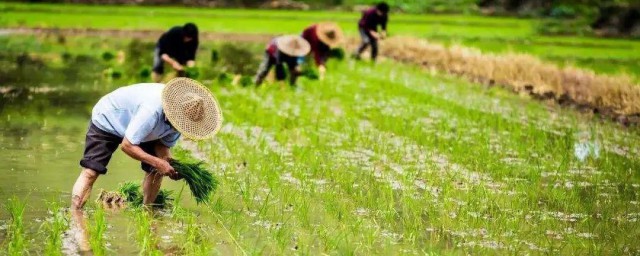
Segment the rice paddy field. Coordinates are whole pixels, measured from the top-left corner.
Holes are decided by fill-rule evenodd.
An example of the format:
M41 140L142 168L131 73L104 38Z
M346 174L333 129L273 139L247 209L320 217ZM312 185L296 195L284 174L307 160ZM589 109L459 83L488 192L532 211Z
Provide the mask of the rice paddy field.
M133 207L104 207L94 201L101 189L114 191L127 181L139 182L144 176L137 163L118 151L110 164L108 174L98 179L84 216L72 215L68 209L71 187L77 176L92 105L103 95L121 86L150 80L143 72L150 64L154 38L131 38L111 36L65 36L3 33L0 37L0 168L0 255L73 255L91 253L95 255L371 255L457 255L474 254L505 255L640 255L640 164L637 127L628 128L496 87L488 87L387 59L373 65L367 61L330 60L325 81L302 78L294 89L270 83L261 87L233 85L226 77L226 67L212 58L211 52L229 47L225 40L202 42L198 56L200 79L217 96L225 118L221 132L212 140L179 142L178 157L203 159L220 184L207 204L197 204L182 182L165 180L163 188L173 192L173 202L162 210L148 211ZM1 3L0 28L37 27L160 30L188 19L198 22L202 31L264 34L297 33L309 22L337 18L347 34L355 37L355 13L311 12L10 4ZM459 43L495 52L512 51L529 53L557 63L573 62L601 73L637 74L638 41L585 38L540 38L529 28L530 20L460 16L396 15L389 25L391 33ZM254 54L237 72L250 77L261 53L265 42L231 43Z
M359 17L359 13L330 11L294 11L218 9L171 7L101 6L63 5L0 3L0 27L6 28L29 27L54 28L86 28L136 30L141 29L164 30L168 27L183 23L187 20L196 22L203 32L216 32L266 34L298 33L310 23L329 20L337 22L341 25L347 35L354 37L358 35L356 23ZM390 35L407 35L447 44L460 44L498 53L513 52L528 53L562 65L575 65L591 69L601 73L614 74L624 73L637 78L640 73L640 45L638 41L614 39L590 38L572 36L560 37L540 36L535 29L540 20L497 17L433 14L418 15L412 14L392 14L389 29Z

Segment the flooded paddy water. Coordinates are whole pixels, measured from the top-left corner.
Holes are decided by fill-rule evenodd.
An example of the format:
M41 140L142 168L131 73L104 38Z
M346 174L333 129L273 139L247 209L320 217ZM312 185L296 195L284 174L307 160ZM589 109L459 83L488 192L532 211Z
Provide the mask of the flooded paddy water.
M247 72L224 63L217 67L210 53L223 46L205 43L199 51L200 79L214 92L224 110L225 124L214 140L179 143L196 157L203 158L220 181L220 187L209 204L197 206L186 190L179 196L183 183L166 180L162 187L174 191L178 200L173 207L151 214L135 209L104 209L92 203L100 189L115 190L124 181L140 181L143 174L137 162L118 151L110 163L109 174L99 178L87 209L86 228L93 254L341 254L422 254L430 252L445 254L639 254L640 166L637 129L623 127L495 88L487 88L444 75L431 75L418 68L386 61L374 66L364 62L331 60L327 81L302 79L297 89L270 85L259 88L232 85L222 72ZM0 38L0 172L4 177L0 181L0 242L3 252L21 249L36 254L78 254L78 246L67 226L71 218L66 210L72 185L78 174L91 107L101 96L117 87L148 80L143 71L150 63L152 39L137 41L110 38L17 36ZM22 229L17 228L11 205L13 196L26 204ZM245 46L258 57L261 53L262 44Z

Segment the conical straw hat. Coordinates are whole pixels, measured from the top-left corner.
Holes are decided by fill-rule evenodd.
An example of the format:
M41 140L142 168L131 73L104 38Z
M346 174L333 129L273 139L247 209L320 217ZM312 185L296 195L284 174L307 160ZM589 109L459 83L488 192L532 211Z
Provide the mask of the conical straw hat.
M220 130L223 119L221 111L217 101L209 90L197 81L187 78L181 77L170 80L165 86L162 93L162 101L164 113L174 128L187 138L195 140L200 140L212 137Z
M323 22L316 25L316 34L320 41L327 45L331 48L337 47L344 39L344 35L340 27L336 23L330 22Z
M309 53L311 48L309 43L303 38L299 36L295 35L284 35L286 36L281 36L275 39L277 48L282 52L290 56L299 57L305 56Z

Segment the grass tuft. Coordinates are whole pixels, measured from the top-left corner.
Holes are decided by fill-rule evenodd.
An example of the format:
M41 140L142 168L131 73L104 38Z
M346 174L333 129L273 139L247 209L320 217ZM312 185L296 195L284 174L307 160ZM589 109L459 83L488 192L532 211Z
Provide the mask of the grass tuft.
M91 249L94 255L106 255L106 247L105 238L104 238L107 227L105 213L102 207L96 207L95 211L93 215L93 221L90 225L89 229L90 235L90 239L89 244L90 242Z
M62 242L63 233L69 228L69 216L63 209L58 202L48 202L49 207L49 211L52 215L51 219L43 224L44 229L47 234L45 249L45 255L63 255L62 250L61 251L63 245Z
M16 197L12 197L7 201L6 208L10 215L11 221L8 227L7 237L9 241L7 251L8 255L23 255L26 253L25 249L25 235L24 224L23 219L26 206L26 203Z

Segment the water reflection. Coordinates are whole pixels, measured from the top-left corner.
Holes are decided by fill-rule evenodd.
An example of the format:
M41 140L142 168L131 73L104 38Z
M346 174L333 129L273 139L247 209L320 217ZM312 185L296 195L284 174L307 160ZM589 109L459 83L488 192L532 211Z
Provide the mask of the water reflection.
M63 242L64 250L65 255L73 255L77 254L84 255L93 255L90 244L89 239L89 233L87 225L87 219L83 210L71 210L71 215L72 219L69 231L69 236L66 237L72 240Z
M590 156L594 158L595 159L599 158L600 154L600 145L598 142L594 141L586 141L582 142L576 142L574 145L574 154L580 161L584 161Z

